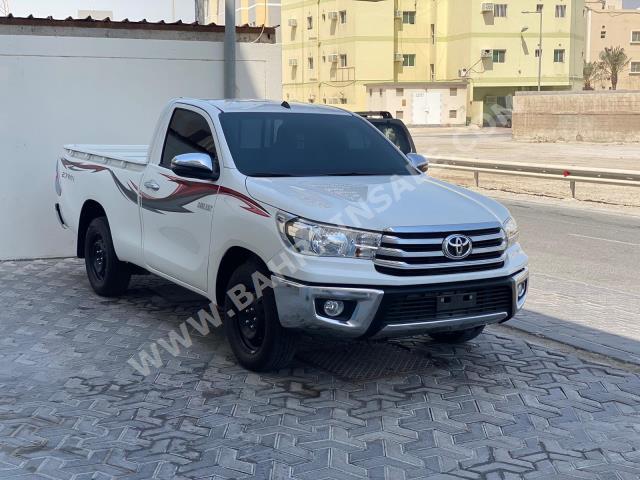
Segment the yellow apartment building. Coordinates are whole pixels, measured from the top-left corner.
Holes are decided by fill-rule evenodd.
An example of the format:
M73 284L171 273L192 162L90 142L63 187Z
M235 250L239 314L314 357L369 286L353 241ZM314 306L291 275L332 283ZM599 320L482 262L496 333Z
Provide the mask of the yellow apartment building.
M623 47L630 60L629 64L619 76L617 89L631 89L636 90L640 89L640 10L623 9L619 2L608 2L604 4L590 4L587 13L587 61L597 61L600 53L606 47ZM593 88L608 89L611 85L609 81L603 80L596 84Z
M584 0L522 0L500 3L484 2L477 0L281 0L283 95L290 100L340 105L351 110L363 110L373 105L384 106L369 99L376 96L393 99L391 110L414 104L415 97L398 99L394 92L404 91L427 98L431 91L441 92L433 97L442 113L441 124L455 108L468 121L480 124L498 108L509 108L514 91L536 89L538 80L538 54L539 20L542 15L542 89L548 90L581 88L583 63L585 54L585 21ZM447 95L453 89L466 97L465 105L461 107Z
M247 24L253 26L276 26L280 25L280 0L236 0L236 25L243 25ZM225 10L225 0L208 0L207 11L208 22L212 22L218 24L224 24Z

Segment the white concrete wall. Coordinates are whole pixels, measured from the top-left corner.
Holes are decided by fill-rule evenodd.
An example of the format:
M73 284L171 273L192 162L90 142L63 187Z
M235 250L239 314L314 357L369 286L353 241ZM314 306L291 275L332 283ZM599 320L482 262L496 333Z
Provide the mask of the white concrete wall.
M223 94L223 45L217 42L108 38L0 35L0 259L14 259L74 255L74 236L60 228L54 216L54 188L55 160L61 155L61 146L68 143L145 144L149 142L157 116L168 99L181 96L220 98ZM239 97L280 99L281 95L280 50L275 44L245 44L238 46L238 75Z

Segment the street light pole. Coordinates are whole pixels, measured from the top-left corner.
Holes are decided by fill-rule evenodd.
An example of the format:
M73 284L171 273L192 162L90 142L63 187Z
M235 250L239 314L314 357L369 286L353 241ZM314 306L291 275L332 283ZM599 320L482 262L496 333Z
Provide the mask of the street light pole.
M225 0L225 24L224 47L224 94L225 98L233 98L237 97L236 90L236 15L235 0Z
M538 91L541 91L541 80L542 58L542 22L543 20L542 9L539 13L539 22L540 20L539 29L539 45L538 68Z
M542 9L537 11L522 11L523 14L539 14L539 39L538 70L538 77L537 90L541 92L541 82L542 60L542 34L543 20Z

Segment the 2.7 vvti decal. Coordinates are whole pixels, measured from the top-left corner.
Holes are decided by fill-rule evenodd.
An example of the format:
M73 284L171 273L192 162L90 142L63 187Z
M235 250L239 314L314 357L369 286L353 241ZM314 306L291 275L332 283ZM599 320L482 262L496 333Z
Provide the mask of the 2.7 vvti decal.
M165 174L161 174L178 186L166 197L153 197L143 192L129 179L128 186L121 182L112 170L105 166L75 162L65 159L60 160L66 169L73 171L89 171L93 173L108 171L118 189L126 198L135 203L139 201L142 208L157 213L171 212L178 213L194 213L185 206L210 195L227 195L244 202L241 208L261 216L267 217L271 216L261 205L249 197L232 189L214 184L189 180Z

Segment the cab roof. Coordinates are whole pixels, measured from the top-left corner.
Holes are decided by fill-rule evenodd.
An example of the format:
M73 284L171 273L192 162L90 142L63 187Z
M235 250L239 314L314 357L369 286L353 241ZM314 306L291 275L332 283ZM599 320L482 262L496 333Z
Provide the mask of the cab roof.
M266 100L250 100L228 99L226 100L206 100L206 102L224 112L246 112L250 111L254 112L281 113L285 112L300 113L333 114L351 115L351 113L336 107L293 102L289 103L285 102Z

